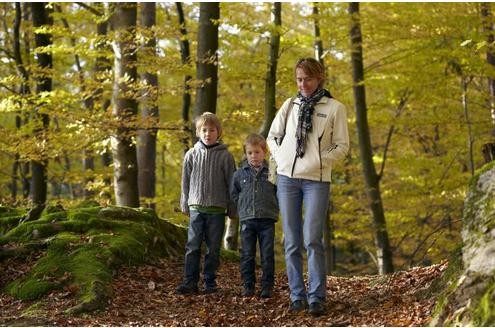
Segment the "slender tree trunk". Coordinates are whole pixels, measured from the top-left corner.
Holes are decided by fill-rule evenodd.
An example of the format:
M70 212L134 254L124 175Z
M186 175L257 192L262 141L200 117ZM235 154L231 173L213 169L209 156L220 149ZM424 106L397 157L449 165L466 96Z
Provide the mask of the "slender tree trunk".
M111 74L112 70L112 63L104 54L97 56L94 71L95 80L103 85L106 76ZM96 44L96 48L99 52L104 53L109 47L106 41L109 22L105 20L99 22L97 25L98 42ZM103 88L99 88L94 92L93 103L94 108L106 112L111 104L110 98L104 96ZM111 149L107 149L100 155L102 167L109 167L113 163ZM111 186L111 178L105 178L104 182L106 186Z
M17 2L15 4L15 17L13 29L13 54L15 59L17 71L22 78L20 89L21 96L28 95L31 91L29 85L29 75L24 65L21 52L20 38L20 30L22 19L22 12L21 3ZM29 190L29 181L26 176L22 171L23 167L30 167L25 163L21 163L19 153L15 153L14 157L12 181L12 199L15 203L17 197L19 176L20 176L24 190ZM16 129L20 129L22 125L22 118L20 115L16 115L15 122ZM23 195L25 198L26 194L24 191Z
M332 225L333 225L331 212L333 208L331 200L330 200L327 215L327 219L325 222L324 236L326 264L327 274L330 275L335 268L335 256L334 258L335 250L332 242L333 238L333 234ZM323 43L321 39L319 20L320 17L319 12L318 3L313 3L314 34L315 38L314 44L315 58L325 67L323 56Z
M31 161L32 178L31 181L31 197L32 201L35 206L44 206L47 198L47 182L46 169L48 162L41 150L40 159ZM36 54L38 65L41 69L48 72L42 76L36 78L36 93L50 92L52 88L51 70L52 68L52 54L44 52ZM43 26L52 25L52 21L45 3L41 2L31 3L33 24L34 28ZM35 137L41 139L46 139L45 134L49 124L49 118L47 114L40 114L37 111L36 116L42 123L36 128ZM49 47L51 44L51 35L47 33L35 33L35 43L36 47Z
M319 11L318 4L317 2L313 4L314 29L315 39L314 44L315 58L325 67L324 63L323 52L324 51L322 39L321 40L320 27L319 20L320 16Z
M184 88L183 95L181 116L183 121L183 125L184 137L182 140L184 147L184 154L189 148L189 138L186 136L191 134L189 127L189 114L191 102L190 86L189 83L193 76L186 74L184 78ZM190 47L188 37L188 33L186 27L186 23L184 14L181 2L176 2L176 6L179 20L181 37L180 41L181 60L183 65L187 66L191 65L190 51Z
M265 102L264 119L263 124L260 130L260 134L266 138L269 132L273 120L277 111L275 98L276 92L276 83L277 79L276 76L280 45L280 29L282 24L281 15L282 6L281 2L274 2L272 9L272 32L270 40L270 46L269 59L265 82Z
M491 3L486 3L481 3L481 12L483 23L483 30L486 34L487 41L488 45L486 55L487 64L493 68L495 67L495 55L493 49L493 45L495 40L493 24L493 18L491 10ZM489 75L488 79L489 99L488 104L489 102L490 114L493 127L491 131L492 142L487 143L482 146L482 150L486 164L487 163L495 159L495 142L492 141L495 139L495 78Z
M132 121L136 120L138 104L134 97L127 95L135 89L135 84L137 80L136 34L137 3L113 3L113 9L112 26L115 33L115 39L113 46L115 55L114 64L114 78L112 98L113 106L112 113L119 126L111 139L114 164L114 189L116 204L120 206L139 207L138 174L136 151L136 146L133 140L136 136L135 127Z
M467 77L462 75L461 78L462 98L462 102L463 110L466 122L468 129L468 166L472 177L474 174L474 160L473 147L474 141L469 113L467 98L467 94L468 86L472 79L472 77Z
M349 12L351 16L351 29L350 33L351 41L351 56L353 80L353 86L359 144L364 176L366 184L366 189L370 204L373 220L377 251L378 269L380 274L388 273L394 271L392 253L390 246L379 185L379 179L374 166L367 115L367 110L365 93L361 29L360 24L359 7L359 3L349 3Z
M217 54L218 46L218 22L220 15L220 8L218 2L200 2L200 10L198 36L197 57L197 79L200 83L196 91L196 98L193 119L205 112L209 112L216 113L217 90L218 78L218 58Z
M159 119L159 110L157 104L157 98L158 78L156 72L152 72L153 66L141 74L141 79L146 86L142 100L141 116L145 124L146 128L139 131L137 152L138 170L139 196L146 199L146 206L155 209L155 204L154 202L156 186L156 154L157 132L156 125ZM140 23L143 28L151 30L156 25L156 3L152 2L143 2L141 5L141 12ZM151 58L156 57L156 38L152 35L145 43L142 50Z

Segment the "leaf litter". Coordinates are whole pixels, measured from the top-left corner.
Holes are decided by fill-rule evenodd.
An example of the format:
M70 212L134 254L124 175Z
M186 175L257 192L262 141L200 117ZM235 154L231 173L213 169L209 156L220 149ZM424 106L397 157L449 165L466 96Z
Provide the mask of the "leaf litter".
M422 291L426 290L434 280L440 277L447 267L447 261L427 267L419 267L383 276L372 275L348 277L328 276L327 281L327 313L319 317L313 317L306 313L296 314L289 313L289 290L285 272L277 273L273 298L241 297L242 287L238 263L224 261L219 269L217 280L219 291L213 294L205 294L200 287L200 294L191 296L175 295L175 289L182 279L183 266L181 261L174 259L160 259L153 264L136 267L123 267L116 274L112 283L113 296L105 310L73 316L67 315L64 311L76 304L77 285L53 292L39 301L19 301L0 291L0 325L49 326L258 326L424 326L428 324L436 299L432 296L428 297L420 296ZM0 286L4 286L9 279L4 273L17 273L13 276L18 278L20 269L27 270L30 263L16 263L10 260L0 263Z

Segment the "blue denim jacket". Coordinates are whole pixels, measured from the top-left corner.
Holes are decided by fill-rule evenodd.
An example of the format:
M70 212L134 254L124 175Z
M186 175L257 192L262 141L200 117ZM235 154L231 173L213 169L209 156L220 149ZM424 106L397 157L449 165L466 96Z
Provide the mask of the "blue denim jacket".
M262 167L258 172L249 165L247 161L244 161L239 169L233 175L230 188L231 199L237 204L238 212L240 220L245 220L259 218L269 218L277 220L279 211L278 202L276 194L276 186L269 181L269 173L268 164L265 160Z

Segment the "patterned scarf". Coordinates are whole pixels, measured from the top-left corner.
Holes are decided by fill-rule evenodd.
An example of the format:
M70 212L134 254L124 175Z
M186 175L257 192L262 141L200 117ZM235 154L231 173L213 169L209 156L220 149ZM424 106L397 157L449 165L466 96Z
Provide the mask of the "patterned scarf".
M332 97L329 91L325 89L317 89L313 94L308 97L303 96L299 91L297 97L300 99L301 103L298 115L298 122L296 132L297 146L296 151L296 155L301 158L304 156L305 150L306 140L307 134L312 131L312 118L314 110L314 107L319 100L324 96L331 98Z

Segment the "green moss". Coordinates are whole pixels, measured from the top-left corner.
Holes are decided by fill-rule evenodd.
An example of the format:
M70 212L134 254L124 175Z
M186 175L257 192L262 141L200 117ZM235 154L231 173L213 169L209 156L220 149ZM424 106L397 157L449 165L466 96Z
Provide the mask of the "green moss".
M438 297L432 315L433 321L437 321L444 310L448 298L456 289L459 278L463 271L462 252L462 245L459 245L455 250L449 259L448 263L448 267L441 277L435 280L431 285L421 296L423 298Z
M37 299L43 295L56 288L58 286L51 282L38 279L28 279L24 281L16 281L11 283L7 286L6 291L11 295L19 299L24 300L33 300Z
M489 284L479 302L475 308L473 312L473 326L495 326L495 282L493 278L492 278Z
M238 251L229 250L223 249L221 249L220 256L223 259L229 261L234 261L236 262L240 260L240 255Z
M99 209L100 205L97 201L96 201L92 199L86 199L88 200L84 200L78 204L74 206L74 209L84 208L83 209L98 207Z
M182 253L187 234L185 230L157 217L155 211L143 209L117 208L102 209L98 206L87 208L79 208L47 213L37 220L23 223L10 230L5 236L0 237L0 243L15 241L30 249L43 245L46 249L46 255L39 259L27 275L9 284L6 289L9 294L21 299L36 299L57 288L62 288L70 283L78 286L80 303L73 309L75 312L92 310L103 304L102 300L108 298L111 292L109 286L114 270L119 266L125 264L139 264L158 256Z

